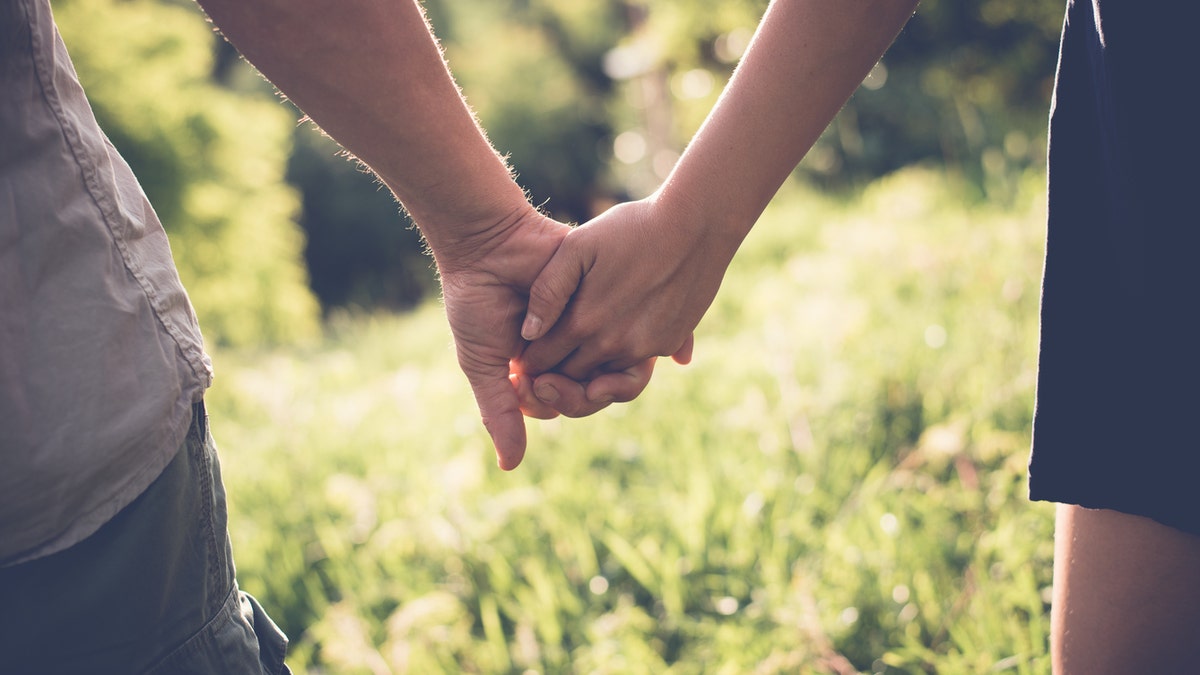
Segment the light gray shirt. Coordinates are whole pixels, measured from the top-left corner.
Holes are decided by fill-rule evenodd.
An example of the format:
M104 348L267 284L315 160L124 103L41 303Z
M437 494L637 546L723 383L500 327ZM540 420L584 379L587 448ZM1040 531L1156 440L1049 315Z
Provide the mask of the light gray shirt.
M99 128L55 26L48 0L0 0L0 567L61 551L91 534L137 497L159 474L183 442L193 406L213 379L195 316L177 275L163 228L129 168Z

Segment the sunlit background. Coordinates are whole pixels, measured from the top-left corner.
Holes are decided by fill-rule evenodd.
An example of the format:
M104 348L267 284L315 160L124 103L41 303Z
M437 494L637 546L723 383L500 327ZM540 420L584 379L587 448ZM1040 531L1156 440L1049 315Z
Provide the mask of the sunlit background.
M686 368L663 362L643 397L585 420L532 421L528 459L514 474L500 473L452 351L430 262L391 196L317 134L215 35L193 4L180 0L54 0L56 17L101 124L134 168L165 224L218 372L208 400L224 463L239 578L293 638L289 664L297 673L1046 673L1052 512L1025 499L1025 465L1032 411L1044 211L1044 133L1061 13L1057 3L929 0L788 182L745 244L697 335L696 361ZM766 4L758 0L621 2L610 0L428 0L425 5L468 100L536 203L561 220L581 222L619 200L643 196L657 187L720 92Z

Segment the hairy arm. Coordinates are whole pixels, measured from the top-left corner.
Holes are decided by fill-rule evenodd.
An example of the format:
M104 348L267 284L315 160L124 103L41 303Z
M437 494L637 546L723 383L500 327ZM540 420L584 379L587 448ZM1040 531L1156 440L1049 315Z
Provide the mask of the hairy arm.
M529 284L563 239L567 228L538 214L486 138L454 82L417 0L198 0L215 25L262 74L328 134L376 172L405 207L427 241L440 270L446 308L461 365L471 383L484 422L494 442L501 467L509 470L519 464L525 449L525 430L517 396L509 380L509 361L524 347L518 332Z

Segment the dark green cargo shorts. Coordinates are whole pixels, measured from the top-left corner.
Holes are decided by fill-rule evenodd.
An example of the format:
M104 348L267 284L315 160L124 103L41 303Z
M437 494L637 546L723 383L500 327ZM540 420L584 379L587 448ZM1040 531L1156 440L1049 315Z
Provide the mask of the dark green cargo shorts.
M158 479L138 498L92 536L62 552L0 570L0 674L167 674L276 675L289 672L284 662L287 639L252 597L238 590L227 532L225 495L216 454L202 403L196 405L186 442Z

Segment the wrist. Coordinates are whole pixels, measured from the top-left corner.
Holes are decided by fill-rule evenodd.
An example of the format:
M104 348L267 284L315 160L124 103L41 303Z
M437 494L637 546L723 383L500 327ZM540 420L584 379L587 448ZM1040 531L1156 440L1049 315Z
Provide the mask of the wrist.
M754 223L754 219L737 217L731 209L717 208L711 200L694 197L681 190L669 190L666 185L647 199L652 216L649 222L667 224L680 230L674 234L683 241L689 241L692 248L708 259L709 264L719 265L722 270L729 264Z
M527 260L530 256L546 258L556 249L568 228L552 220L536 210L527 201L503 211L497 211L471 223L461 223L450 230L441 231L426 240L443 282L453 277L464 279L481 272L494 276L500 269L505 280L511 282L531 283L541 267Z
M414 223L422 235L441 273L474 267L478 261L500 246L514 233L528 226L537 218L542 217L518 190L517 198L499 199L486 203L474 205L472 209L459 209L453 213L421 213L408 210Z

